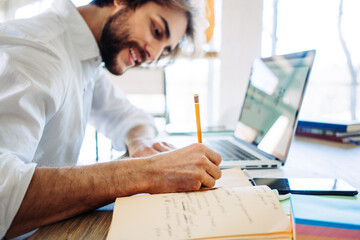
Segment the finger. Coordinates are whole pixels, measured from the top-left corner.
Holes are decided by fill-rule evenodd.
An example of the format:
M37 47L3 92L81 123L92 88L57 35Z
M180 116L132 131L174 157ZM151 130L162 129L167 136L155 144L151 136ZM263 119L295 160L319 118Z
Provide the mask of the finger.
M206 172L212 177L216 180L220 178L222 174L222 173L219 167L215 165L212 162L209 166L208 168L207 166Z
M201 182L204 187L206 187L211 188L215 186L215 179L211 176L205 172L204 172Z
M169 145L164 144L164 142L157 142L155 143L154 143L152 147L156 150L160 152L169 151L169 150L173 150L174 149L168 146Z
M206 157L213 163L217 166L219 166L222 160L222 158L220 154L214 151L207 147L206 146L207 150L205 153Z
M214 164L217 166L219 166L222 160L221 155L218 153L212 150L208 147L205 145L201 143L195 143L185 147L185 148L193 152L194 153L200 153L206 157L208 159Z
M167 142L162 142L162 144L172 149L176 149L177 148L173 145Z

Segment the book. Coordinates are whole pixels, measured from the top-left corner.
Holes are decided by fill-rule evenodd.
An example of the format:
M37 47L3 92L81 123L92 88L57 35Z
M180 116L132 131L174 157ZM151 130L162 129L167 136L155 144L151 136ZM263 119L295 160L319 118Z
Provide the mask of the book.
M297 126L299 127L303 127L321 129L331 130L341 132L349 132L360 131L360 122L358 121L344 121L340 122L334 121L321 121L303 120L299 120Z
M357 197L338 197L302 195L293 194L290 199L291 209L291 217L293 225L294 240L308 240L319 239L324 240L345 239L349 240L360 239L360 199Z
M297 129L296 129L299 133L306 132L306 133L309 132L313 134L323 135L341 137L345 137L360 136L360 131L355 131L347 132L330 130L318 128L308 127L297 127Z
M116 199L112 221L107 239L124 239L128 240L135 239L251 239L292 239L291 223L274 192L266 186L252 186L248 179L240 169L223 170L223 175L215 188L198 191L149 195L149 194L126 197Z
M327 132L329 131L324 131L315 129L305 128L299 127L301 128L297 128L295 134L299 136L303 136L321 139L339 142L344 143L354 143L359 144L360 140L360 134L358 135L348 135L336 134L336 132L332 133Z

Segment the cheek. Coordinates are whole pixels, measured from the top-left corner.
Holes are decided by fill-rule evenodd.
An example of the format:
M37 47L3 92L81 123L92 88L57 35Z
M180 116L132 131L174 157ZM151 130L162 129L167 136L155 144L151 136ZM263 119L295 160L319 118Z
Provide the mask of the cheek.
M137 24L131 29L134 29L134 31L130 32L130 33L131 38L135 38L133 39L141 42L139 43L147 42L151 40L152 35L150 31L149 27L146 27L145 24Z
M129 56L128 49L122 49L117 55L118 62L120 63L124 62L127 63L129 59L128 60Z

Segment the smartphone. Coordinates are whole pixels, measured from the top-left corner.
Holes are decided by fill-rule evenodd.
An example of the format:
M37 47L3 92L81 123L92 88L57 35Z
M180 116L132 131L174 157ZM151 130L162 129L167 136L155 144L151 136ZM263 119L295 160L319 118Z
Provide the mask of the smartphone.
M352 196L358 194L358 191L353 187L344 181L340 179L330 178L253 178L253 185L266 185L273 189L277 189L280 194L285 194L290 193L299 194L322 195L335 195Z

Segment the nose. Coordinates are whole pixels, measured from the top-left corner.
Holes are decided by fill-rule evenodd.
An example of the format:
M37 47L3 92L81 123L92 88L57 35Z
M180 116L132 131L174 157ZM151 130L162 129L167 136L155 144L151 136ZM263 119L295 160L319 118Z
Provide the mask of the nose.
M152 42L151 44L147 44L145 47L146 55L147 53L147 60L152 61L154 61L158 59L161 55L165 47L165 43L157 42Z

